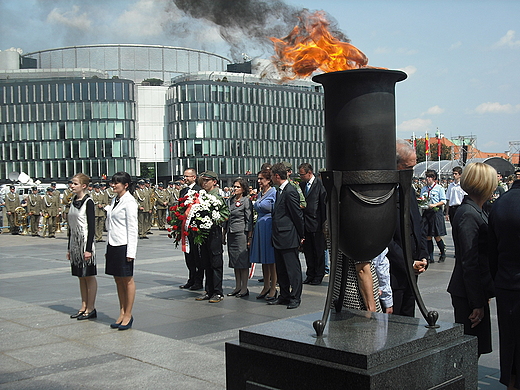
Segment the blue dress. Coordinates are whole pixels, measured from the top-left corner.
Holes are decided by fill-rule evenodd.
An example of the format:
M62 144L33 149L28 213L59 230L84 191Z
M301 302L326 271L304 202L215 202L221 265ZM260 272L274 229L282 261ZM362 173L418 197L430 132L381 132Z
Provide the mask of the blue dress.
M272 239L272 218L271 214L276 200L276 189L272 187L264 194L260 193L258 198L253 207L257 213L257 220L254 228L252 241L250 251L250 263L275 264L274 250L271 239Z

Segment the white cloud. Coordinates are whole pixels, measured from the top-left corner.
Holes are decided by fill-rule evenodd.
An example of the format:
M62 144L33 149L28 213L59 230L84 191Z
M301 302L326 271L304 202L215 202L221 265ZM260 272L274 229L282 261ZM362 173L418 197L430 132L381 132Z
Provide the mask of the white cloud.
M396 127L399 132L407 133L409 135L413 134L411 133L421 134L431 130L430 129L432 122L430 119L417 118L402 122L401 124Z
M501 104L497 102L486 102L488 103L483 103L476 107L475 111L479 114L492 113L499 113L512 114L520 111L520 104L515 105L509 104Z
M392 52L393 51L389 48L385 47L377 47L375 51L376 54L387 54Z
M454 50L462 46L462 42L460 41L454 43L450 46L449 51Z
M54 8L47 17L47 21L51 23L60 24L70 28L74 28L80 30L85 31L89 29L92 23L88 16L86 12L80 14L80 6L74 5L71 10L67 11L63 11L58 8Z
M500 38L500 40L494 45L497 46L518 47L520 47L520 40L515 40L515 31L513 30L509 30L504 36Z
M442 114L445 110L437 105L432 107L431 107L425 112L420 115L437 115Z
M403 68L397 69L404 72L409 76L413 74L417 71L417 68L415 66L411 65L410 65Z
M163 34L163 24L168 18L168 13L164 12L165 6L164 1L140 0L133 4L118 17L116 23L116 30L120 35L127 36L144 36L153 37Z

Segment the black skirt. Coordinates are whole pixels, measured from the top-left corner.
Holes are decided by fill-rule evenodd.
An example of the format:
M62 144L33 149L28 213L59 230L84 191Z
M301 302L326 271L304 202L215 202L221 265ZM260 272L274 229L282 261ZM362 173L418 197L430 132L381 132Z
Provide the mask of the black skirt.
M423 213L423 227L425 230L427 236L432 237L444 236L447 234L446 229L444 215L442 210L437 211L429 210L425 210Z
M473 311L470 307L467 298L452 296L451 297L454 310L455 322L464 325L464 334L477 336L478 342L478 355L485 354L492 352L491 325L489 304L484 304L484 315L481 322L475 327L471 328L471 322L468 317Z
M127 261L126 255L127 251L127 245L117 246L112 246L109 244L107 244L106 260L106 264L105 273L109 275L120 277L126 277L133 276L134 261Z

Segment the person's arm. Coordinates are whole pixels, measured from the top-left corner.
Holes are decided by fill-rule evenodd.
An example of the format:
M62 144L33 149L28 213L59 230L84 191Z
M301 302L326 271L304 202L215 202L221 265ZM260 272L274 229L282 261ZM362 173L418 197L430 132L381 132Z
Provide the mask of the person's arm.
M392 291L390 283L390 264L388 258L385 256L389 249L385 249L385 251L374 259L374 265L377 276L378 277L379 287L381 293L379 298L383 307L385 312L389 314L393 314L393 298Z
M362 298L368 311L375 312L376 310L376 306L374 298L373 287L373 283L371 269L371 262L364 262L362 263L356 263L356 271L358 280L359 288Z
M86 200L86 207L87 225L88 229L86 247L85 251L92 254L93 250L93 245L95 234L95 207L94 203L91 198Z
M125 220L127 239L127 252L126 256L128 261L132 261L136 257L138 237L138 206L136 201L130 197L128 197L124 209L126 221Z

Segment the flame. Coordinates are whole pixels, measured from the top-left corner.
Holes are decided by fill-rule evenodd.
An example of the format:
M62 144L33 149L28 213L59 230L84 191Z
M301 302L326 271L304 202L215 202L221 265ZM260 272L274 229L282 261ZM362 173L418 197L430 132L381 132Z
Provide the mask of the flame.
M309 76L319 69L325 72L332 72L367 67L368 59L359 49L349 43L341 41L333 36L329 29L330 22L326 19L325 12L319 11L311 13L305 11L299 16L300 24L296 26L287 37L280 39L274 37L270 38L273 43L276 54L273 58L273 62L282 73L292 72L292 76L285 77L291 79Z

